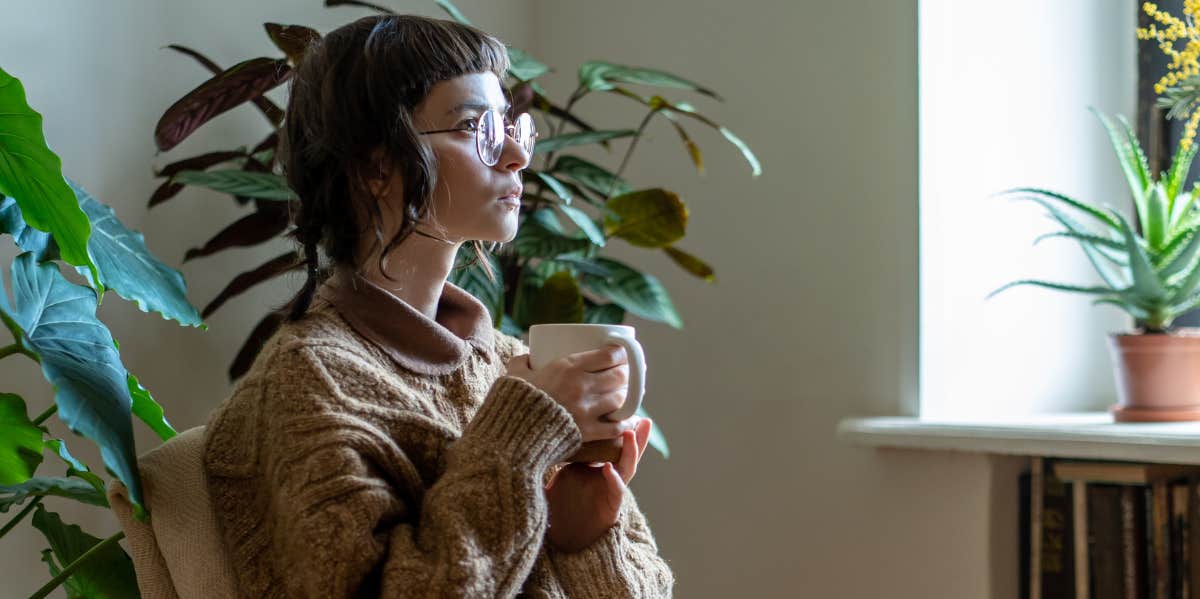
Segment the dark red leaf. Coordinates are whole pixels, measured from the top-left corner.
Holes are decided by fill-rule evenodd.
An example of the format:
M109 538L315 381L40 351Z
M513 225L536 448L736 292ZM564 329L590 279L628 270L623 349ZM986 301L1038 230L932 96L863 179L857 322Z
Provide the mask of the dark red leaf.
M250 334L235 358L229 369L228 374L231 382L236 380L247 372L267 340L277 331L284 319L285 314L281 311L275 311L263 318Z
M361 1L355 0L325 0L325 7L333 7L346 5L351 6L358 6L367 8L386 14L396 14L395 11L382 6Z
M284 115L284 111L270 99L260 95L252 100L252 101L273 125L277 126L282 122ZM166 47L190 56L196 60L214 75L219 75L223 69L209 58L192 49L182 46L173 44Z
M242 218L222 230L202 247L190 249L186 252L183 262L196 258L210 255L219 251L233 247L241 247L255 245L271 239L283 231L290 224L285 203L278 202L284 210L257 211Z
M271 260L255 269L241 273L230 282L202 311L202 318L207 318L228 300L244 292L253 286L289 271L303 268L306 264L295 251L290 251Z
M205 154L169 164L155 175L168 178L156 190L149 201L148 206L152 207L173 197L186 186L182 184L174 183L169 180L171 176L183 170L203 170L220 163L246 156L242 152L234 151L219 151Z
M321 35L316 31L308 27L297 25L282 25L275 23L265 23L264 27L272 41L278 48L286 54L292 65L298 65L310 45L321 39Z
M214 117L260 95L287 80L291 74L291 67L283 59L255 58L240 63L206 81L168 108L156 126L155 137L158 148L163 151L170 150L203 124Z

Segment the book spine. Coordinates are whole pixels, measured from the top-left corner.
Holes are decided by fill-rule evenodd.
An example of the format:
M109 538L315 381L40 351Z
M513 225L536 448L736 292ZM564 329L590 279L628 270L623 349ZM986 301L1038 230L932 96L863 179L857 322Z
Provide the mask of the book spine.
M1032 473L1023 471L1018 478L1018 561L1019 599L1030 599L1031 531L1031 491Z
M1089 535L1087 501L1087 483L1080 481L1070 483L1072 498L1072 535L1074 570L1075 599L1091 599L1089 584Z
M1136 591L1130 592L1130 585L1126 575L1123 502L1123 488L1115 485L1092 484L1087 487L1089 582L1093 599L1123 599L1136 596Z
M1170 488L1171 498L1171 540L1173 596L1177 599L1184 599L1189 596L1188 575L1191 558L1188 545L1188 537L1190 532L1188 528L1188 499L1189 485L1185 482L1172 483Z
M1170 498L1168 484L1162 481L1151 484L1151 498L1152 502L1149 510L1152 514L1151 523L1151 539L1154 556L1153 564L1154 570L1154 599L1171 599L1171 568L1170 537Z
M1042 599L1041 592L1041 567L1042 523L1043 519L1042 500L1044 492L1045 472L1045 459L1035 456L1031 461L1031 472L1030 509L1031 513L1030 524L1030 574L1029 595L1030 599Z
M1073 533L1073 498L1068 484L1054 476L1051 469L1046 470L1043 480L1041 551L1041 596L1046 599L1059 598L1075 597Z

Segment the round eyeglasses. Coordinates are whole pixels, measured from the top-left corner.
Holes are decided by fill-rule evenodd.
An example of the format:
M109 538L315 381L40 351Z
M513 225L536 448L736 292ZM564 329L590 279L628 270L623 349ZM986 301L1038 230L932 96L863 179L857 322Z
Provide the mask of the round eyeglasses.
M463 131L474 132L478 156L483 164L490 167L498 163L504 148L506 135L511 137L524 148L526 153L532 154L537 134L533 119L529 113L520 113L512 124L499 125L505 120L500 110L486 110L474 121L457 128L419 132L423 135Z

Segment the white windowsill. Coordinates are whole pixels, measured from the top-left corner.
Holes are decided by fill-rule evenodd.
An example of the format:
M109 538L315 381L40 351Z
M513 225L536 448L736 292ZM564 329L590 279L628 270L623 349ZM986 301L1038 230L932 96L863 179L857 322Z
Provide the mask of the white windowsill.
M1200 422L1178 423L1114 423L1108 413L1080 413L1076 414L1040 415L1000 421L932 420L908 417L887 417L847 419L840 422L837 431L838 437L853 444L883 448L902 448L1018 455L1186 464L1200 464Z

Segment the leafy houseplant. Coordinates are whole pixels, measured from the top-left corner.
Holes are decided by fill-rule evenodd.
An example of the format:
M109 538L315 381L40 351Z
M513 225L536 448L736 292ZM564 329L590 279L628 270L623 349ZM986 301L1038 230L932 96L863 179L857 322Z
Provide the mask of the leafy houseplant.
M188 303L183 277L149 253L141 235L124 227L109 208L63 177L60 159L46 146L41 116L28 105L21 82L0 69L0 234L9 235L22 252L11 262L11 290L0 281L0 318L14 342L0 348L0 358L23 356L38 365L53 389L53 403L30 419L25 398L0 390L0 513L24 504L0 529L1 538L32 514L32 524L44 534L51 547L41 552L53 578L32 596L41 598L63 584L71 597L125 597L138 595L131 561L118 544L122 533L100 540L67 523L41 503L45 496L56 496L107 508L104 480L70 453L64 440L53 438L45 424L54 415L71 430L99 444L105 469L126 486L139 516L145 518L131 420L135 415L166 441L175 434L159 406L122 363L115 339L95 314L106 289L183 325L202 326L197 310ZM48 451L64 476L37 474ZM75 269L88 285L74 284L61 273L59 263Z
M533 324L555 322L621 323L628 313L681 328L682 322L668 294L656 277L600 254L615 237L639 248L665 252L680 267L703 280L715 280L711 267L675 245L685 235L688 210L677 194L660 187L635 189L622 176L635 147L654 117L661 116L675 129L696 169L703 171L703 154L683 123L694 122L713 128L740 150L757 176L761 170L756 157L736 135L687 104L657 95L645 97L630 89L630 84L689 91L720 100L716 92L669 72L590 61L578 69L578 86L564 103L552 101L538 82L551 69L524 52L509 47L511 63L505 82L513 94L514 113L530 111L544 132L536 147L534 164L523 173L526 192L520 212L520 229L515 241L487 257L495 277L463 251L451 280L483 301L503 331L519 335ZM297 201L281 175L275 155L284 110L262 95L287 80L306 49L321 34L304 26L263 25L284 58L255 57L225 69L192 48L169 46L202 64L213 75L166 110L155 129L158 148L167 152L212 117L247 102L253 102L270 123L270 131L250 147L218 150L168 164L157 173L164 180L149 202L152 207L171 198L188 184L230 194L240 205L253 205L253 210L183 257L186 261L235 247L253 246L288 234L289 204ZM636 128L597 128L573 112L578 102L597 93L640 104L647 111ZM253 286L304 266L300 256L291 250L233 278L201 312L204 317ZM231 380L242 375L283 318L278 312L267 314L251 333L229 369ZM619 139L631 140L615 171L574 154L578 149ZM391 14L388 8L352 0L326 0L325 6L353 5ZM466 24L465 16L447 0L436 2L453 18ZM666 455L666 443L656 431L650 442Z
M1063 229L1037 238L1066 238L1078 241L1103 284L1095 286L1082 286L1035 280L1014 281L993 292L992 296L1014 286L1029 285L1096 296L1094 303L1116 306L1133 316L1137 333L1112 335L1110 339L1122 400L1112 409L1117 421L1199 420L1200 410L1200 336L1173 331L1172 323L1178 316L1200 306L1200 212L1196 204L1200 186L1185 191L1184 180L1198 150L1195 145L1181 145L1166 172L1156 179L1150 172L1145 155L1128 123L1118 116L1117 123L1097 112L1108 133L1130 188L1141 231L1137 231L1119 211L1094 206L1048 190L1029 188L1012 189L1003 194L1032 200L1040 204ZM1075 216L1083 217L1093 226L1084 226Z

